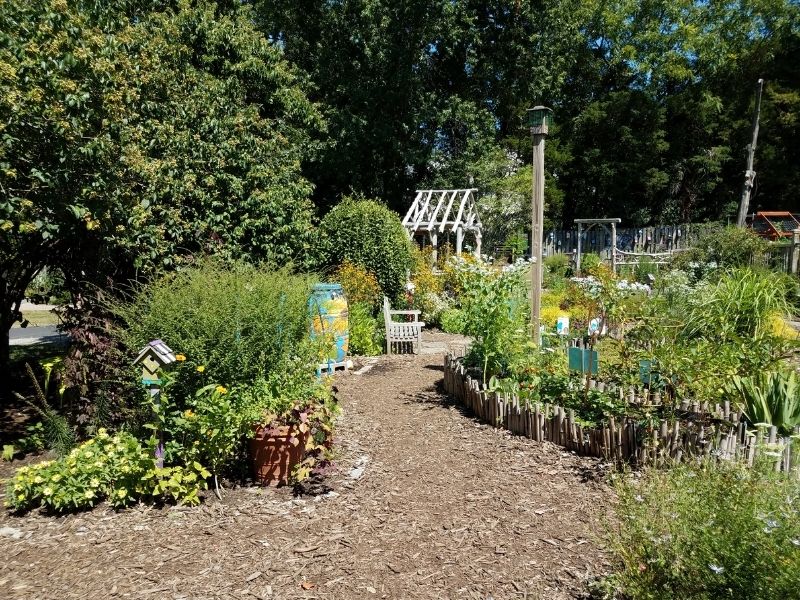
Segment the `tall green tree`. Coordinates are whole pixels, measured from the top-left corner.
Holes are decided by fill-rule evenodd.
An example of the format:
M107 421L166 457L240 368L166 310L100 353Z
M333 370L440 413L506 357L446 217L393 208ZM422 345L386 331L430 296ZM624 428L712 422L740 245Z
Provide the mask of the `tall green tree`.
M149 275L206 252L255 261L304 263L308 255L313 208L308 199L312 186L300 173L301 161L315 150L315 139L323 124L319 111L307 98L301 76L282 58L281 51L254 29L249 8L237 6L222 9L214 3L180 2L166 9L156 2L120 3L117 10L90 2L71 4L62 0L10 0L0 5L0 316L0 367L8 364L8 330L19 317L19 304L31 279L45 266L61 268L76 296L89 284Z

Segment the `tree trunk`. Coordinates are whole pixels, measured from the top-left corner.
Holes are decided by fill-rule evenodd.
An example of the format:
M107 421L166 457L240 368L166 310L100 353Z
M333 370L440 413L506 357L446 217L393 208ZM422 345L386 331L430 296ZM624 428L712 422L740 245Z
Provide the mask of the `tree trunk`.
M4 319L0 327L0 402L5 403L11 399L11 383L10 360L10 347L9 343L10 323L8 325Z

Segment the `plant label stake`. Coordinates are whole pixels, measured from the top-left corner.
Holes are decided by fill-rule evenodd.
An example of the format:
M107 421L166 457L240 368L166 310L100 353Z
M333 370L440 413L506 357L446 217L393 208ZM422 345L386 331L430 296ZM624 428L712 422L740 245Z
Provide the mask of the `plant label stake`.
M148 390L152 399L155 403L159 402L160 389L162 382L158 375L160 370L176 361L176 358L172 351L161 339L151 341L142 349L137 357L133 362L134 365L141 365L142 371L142 383ZM158 444L155 454L157 468L163 468L164 447L163 442L163 432L159 428L157 432Z
M569 334L569 316L559 316L557 319L556 330L557 334L565 336Z

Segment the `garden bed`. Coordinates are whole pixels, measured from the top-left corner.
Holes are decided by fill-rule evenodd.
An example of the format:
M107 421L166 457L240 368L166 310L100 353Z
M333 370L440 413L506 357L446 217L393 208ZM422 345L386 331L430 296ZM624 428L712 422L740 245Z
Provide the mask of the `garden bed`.
M470 375L459 357L449 354L444 359L444 389L483 421L537 441L549 441L582 455L596 457L640 465L676 462L699 456L715 456L722 460L741 459L752 465L759 452L769 453L777 470L791 472L800 479L800 465L792 463L792 437L778 437L776 427L765 428L754 435L748 431L742 412L732 411L729 403L712 407L684 402L681 406L681 418L662 418L652 415L646 418L639 414L618 419L611 417L600 427L586 427L577 421L574 410L551 404L528 404L516 397L491 391ZM629 392L618 391L622 397L631 399L632 410L643 403L632 388Z

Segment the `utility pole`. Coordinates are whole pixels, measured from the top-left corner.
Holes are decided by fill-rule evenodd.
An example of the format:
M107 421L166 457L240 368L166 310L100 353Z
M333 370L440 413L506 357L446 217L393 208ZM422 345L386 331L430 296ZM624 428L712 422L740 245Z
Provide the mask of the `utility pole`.
M543 225L544 203L544 155L545 139L549 131L549 126L552 122L552 109L542 106L537 106L528 110L528 120L533 140L532 217L532 240L531 249L533 262L531 266L531 320L533 341L537 346L541 346L541 324L542 262Z
M748 146L747 163L737 222L737 227L744 227L746 218L749 208L750 198L753 187L756 174L753 169L754 163L754 158L759 130L760 106L764 80L759 78L756 87L756 101L752 125L752 141Z

